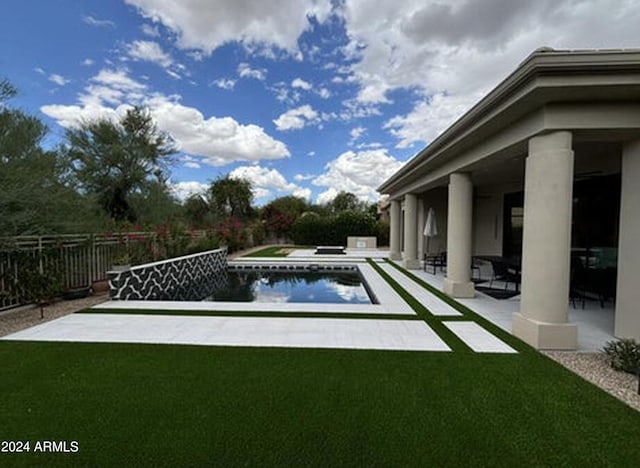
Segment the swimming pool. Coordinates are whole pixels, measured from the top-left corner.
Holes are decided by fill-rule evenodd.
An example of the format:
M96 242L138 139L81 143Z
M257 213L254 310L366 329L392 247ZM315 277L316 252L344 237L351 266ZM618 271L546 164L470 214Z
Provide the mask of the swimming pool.
M370 294L366 285L358 271L277 271L244 270L227 272L227 278L224 286L216 288L211 294L201 300L208 301L276 303L317 303L340 304L373 304L377 303L374 296Z

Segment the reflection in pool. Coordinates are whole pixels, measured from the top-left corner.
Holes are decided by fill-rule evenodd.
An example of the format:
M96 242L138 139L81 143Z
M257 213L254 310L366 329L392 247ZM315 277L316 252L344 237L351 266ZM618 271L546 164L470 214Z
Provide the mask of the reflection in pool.
M314 272L230 271L225 286L214 291L202 300L207 301L290 303L330 303L369 304L373 302L358 272L340 272L330 271Z

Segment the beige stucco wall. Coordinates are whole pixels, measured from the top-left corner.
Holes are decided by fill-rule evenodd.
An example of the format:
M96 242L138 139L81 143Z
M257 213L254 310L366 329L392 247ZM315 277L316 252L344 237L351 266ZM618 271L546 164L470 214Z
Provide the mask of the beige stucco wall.
M354 249L377 249L377 237L366 237L348 236L347 241L347 248Z
M640 247L638 243L640 239L640 191L637 184L640 179L640 139L624 146L622 161L621 202L617 289L616 305L615 336L619 337L634 338L640 341L640 288L638 287L640 275Z

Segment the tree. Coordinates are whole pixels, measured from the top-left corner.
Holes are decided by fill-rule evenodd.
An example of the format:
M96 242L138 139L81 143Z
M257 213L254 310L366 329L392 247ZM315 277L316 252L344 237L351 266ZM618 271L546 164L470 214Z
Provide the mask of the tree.
M17 89L6 79L4 78L0 80L0 104L13 97L17 94Z
M308 208L307 202L301 198L293 196L285 196L274 199L261 209L261 218L264 222L267 231L279 237L290 236L290 231L293 224Z
M137 223L144 225L157 225L177 221L181 215L182 208L179 202L169 190L165 182L157 181L149 181L142 190L132 194L130 202L133 211L137 216Z
M183 204L183 210L184 218L191 228L205 228L210 218L210 210L209 205L203 196L195 193L186 199Z
M74 166L75 175L83 191L95 197L98 203L114 221L136 221L138 216L131 204L131 198L134 193L144 191L153 181L165 185L167 177L167 167L171 160L169 156L175 152L170 137L158 130L149 112L138 107L127 110L126 115L117 123L105 118L85 123L78 128L67 130L68 154Z
M236 179L228 175L220 177L212 183L209 189L209 207L216 221L220 221L229 218L244 220L250 218L253 214L252 201L253 197L250 182L244 179Z
M93 218L93 211L86 202L67 182L68 165L57 150L45 151L40 145L48 131L46 125L37 118L7 106L6 101L15 96L18 91L6 80L0 80L0 235L48 234L66 232L83 225Z
M362 204L359 200L355 194L349 192L341 191L336 196L329 204L330 211L333 213L338 213L346 211L360 211L362 208Z

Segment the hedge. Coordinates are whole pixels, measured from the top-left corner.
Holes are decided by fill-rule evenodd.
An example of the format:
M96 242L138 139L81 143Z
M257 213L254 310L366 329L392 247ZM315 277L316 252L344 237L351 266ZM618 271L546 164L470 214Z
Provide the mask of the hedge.
M377 221L374 216L368 213L352 211L346 211L329 217L322 217L315 213L307 213L294 222L291 229L291 234L293 242L298 245L346 245L348 236L373 236L378 238L378 245L385 245L388 240L388 225Z

